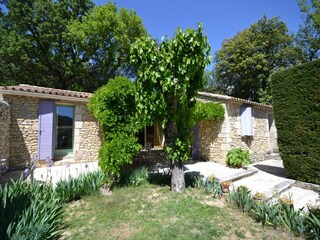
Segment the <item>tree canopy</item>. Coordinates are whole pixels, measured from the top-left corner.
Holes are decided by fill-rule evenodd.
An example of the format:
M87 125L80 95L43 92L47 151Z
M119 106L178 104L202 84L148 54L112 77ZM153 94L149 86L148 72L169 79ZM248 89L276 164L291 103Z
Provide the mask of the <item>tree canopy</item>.
M204 69L210 61L210 57L209 53L210 49L207 39L203 34L203 29L200 25L197 30L189 29L185 31L178 29L174 37L170 40L166 38L160 43L153 39L149 38L140 39L133 46L131 52L132 56L131 61L136 67L138 77L136 81L136 86L137 92L136 99L138 114L143 118L145 123L160 122L163 126L166 142L165 150L167 154L167 159L171 161L171 165L172 179L171 183L173 191L178 192L183 191L185 186L182 166L182 162L190 157L190 138L192 131L192 118L197 92L203 85L203 75Z
M273 18L269 19L265 16L247 29L240 32L232 38L225 40L220 50L215 53L215 67L213 73L220 92L246 99L263 102L269 102L270 98L270 94L269 81L271 73L278 69L290 66L296 63L299 58L299 52L293 43L293 37L288 33L288 29L285 23L278 18Z
M304 13L303 17L304 21L304 25L300 26L300 27L297 33L296 39L298 46L302 48L303 53L303 57L305 62L312 61L319 58L320 54L320 2L315 0L312 1L312 6L309 6L305 0L300 0L299 3L301 11Z
M115 4L110 3L96 8L91 0L7 0L1 2L6 9L0 12L0 73L2 77L2 84L12 84L25 83L57 88L77 90L92 91L106 83L109 79L121 74L132 78L135 72L129 61L130 46L137 38L147 34L140 19L133 10L117 9Z

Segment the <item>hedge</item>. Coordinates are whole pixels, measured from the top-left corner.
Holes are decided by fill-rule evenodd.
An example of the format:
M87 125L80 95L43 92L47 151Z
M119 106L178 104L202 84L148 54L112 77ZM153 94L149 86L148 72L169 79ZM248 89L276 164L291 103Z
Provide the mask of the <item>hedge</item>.
M293 67L275 74L271 77L271 81L274 113L278 135L278 143L281 157L283 160L284 166L289 176L294 179L320 184L320 60Z

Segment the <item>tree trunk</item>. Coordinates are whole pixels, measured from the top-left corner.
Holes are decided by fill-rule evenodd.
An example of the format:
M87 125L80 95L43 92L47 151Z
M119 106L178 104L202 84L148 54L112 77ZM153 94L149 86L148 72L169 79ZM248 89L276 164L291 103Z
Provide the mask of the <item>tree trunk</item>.
M171 182L171 188L172 192L177 193L182 193L185 189L185 181L183 168L183 164L180 162L175 162L171 164L171 175L172 173Z

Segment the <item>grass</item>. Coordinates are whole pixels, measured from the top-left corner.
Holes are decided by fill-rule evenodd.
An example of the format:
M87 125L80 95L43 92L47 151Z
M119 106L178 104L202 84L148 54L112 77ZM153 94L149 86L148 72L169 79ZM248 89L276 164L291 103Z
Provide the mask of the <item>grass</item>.
M256 222L247 215L242 213L235 207L227 203L224 199L214 199L205 193L200 189L188 188L184 194L180 195L173 195L168 187L160 187L155 185L145 184L138 187L128 187L118 188L114 190L112 195L108 196L104 196L97 194L88 196L78 201L73 202L65 206L65 217L64 222L66 226L63 235L63 239L153 239L280 239L298 239L283 229L274 230L273 228L260 226L262 225Z

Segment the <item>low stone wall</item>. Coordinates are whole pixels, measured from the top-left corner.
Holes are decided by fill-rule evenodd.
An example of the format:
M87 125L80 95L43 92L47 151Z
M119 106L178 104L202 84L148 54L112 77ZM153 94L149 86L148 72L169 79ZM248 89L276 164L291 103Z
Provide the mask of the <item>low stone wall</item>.
M0 97L0 174L6 172L9 165L8 161L10 149L9 148L10 128L11 117L10 114L10 107L8 103L3 100L1 96Z

